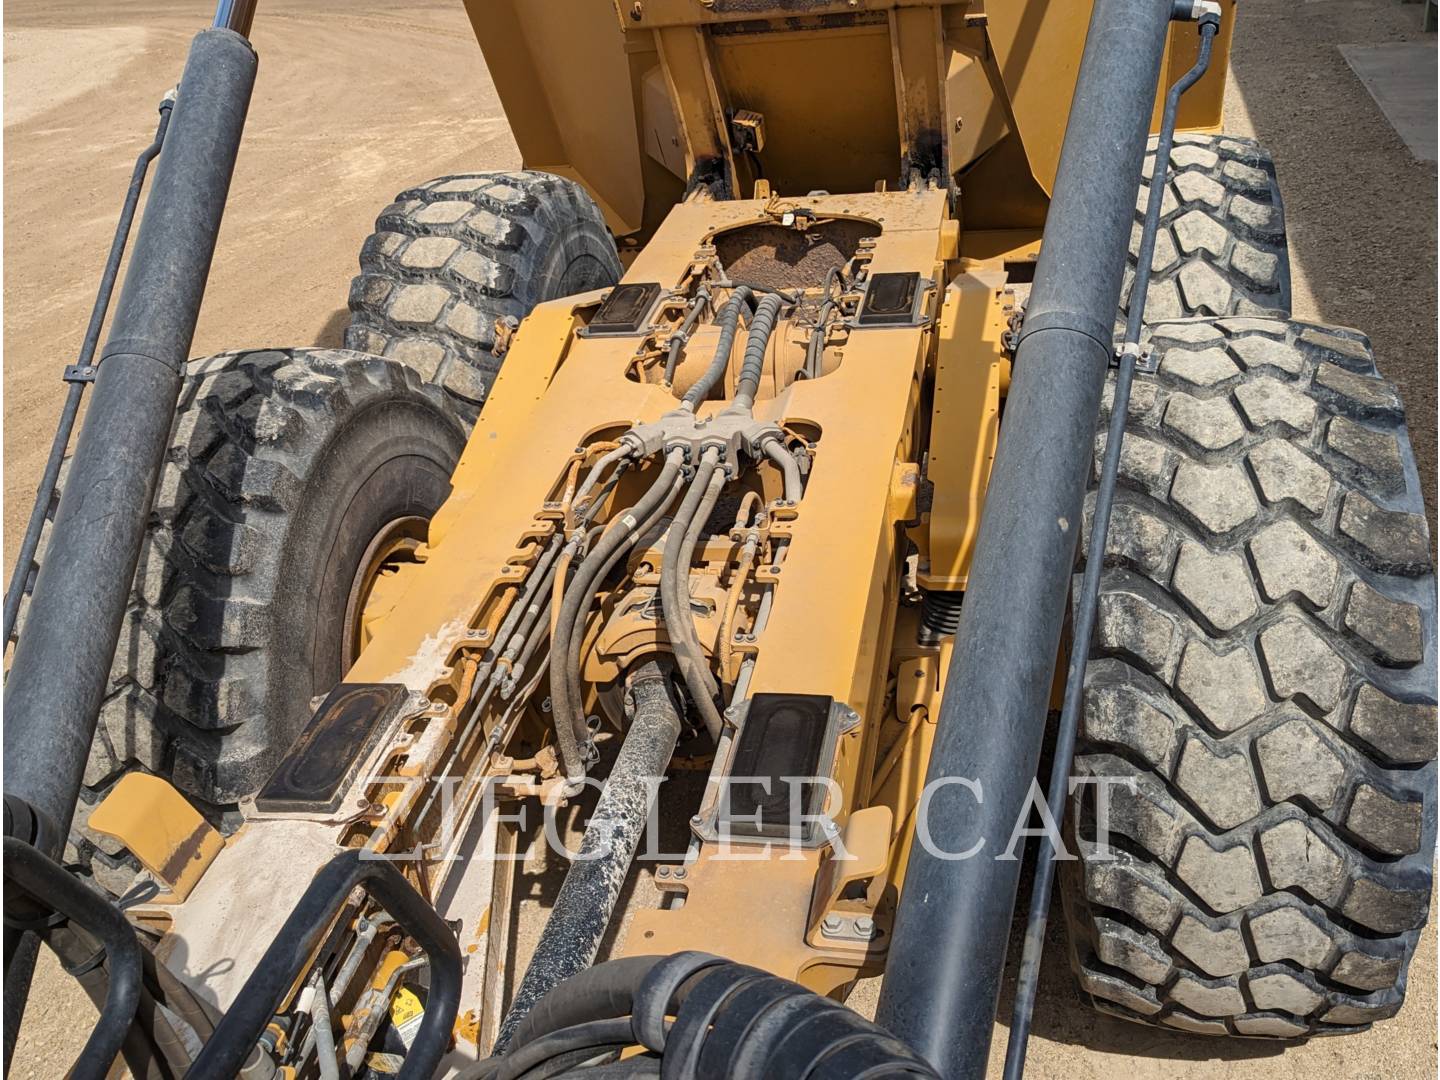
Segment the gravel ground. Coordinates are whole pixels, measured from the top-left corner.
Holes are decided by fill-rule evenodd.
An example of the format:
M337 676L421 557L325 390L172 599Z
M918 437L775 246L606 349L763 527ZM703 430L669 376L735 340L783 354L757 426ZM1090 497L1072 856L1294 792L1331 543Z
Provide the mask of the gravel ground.
M360 244L379 208L408 183L451 171L514 167L519 158L459 2L411 2L401 7L364 0L280 0L262 5L254 36L263 65L195 347L197 355L240 346L338 344L345 324L345 293ZM59 368L74 357L134 155L153 130L154 105L182 64L187 41L205 15L197 5L166 0L9 0L4 31L4 454L4 563L12 561L60 403ZM1434 530L1436 378L1436 172L1414 161L1339 55L1338 44L1420 40L1420 7L1384 0L1244 0L1227 101L1227 130L1260 138L1274 152L1288 213L1296 316L1364 328L1407 403ZM1091 1014L1072 991L1059 936L1053 931L1031 1047L1030 1076L1286 1080L1291 1077L1428 1078L1436 1076L1435 933L1430 928L1411 969L1409 1004L1399 1017L1364 1035L1284 1047L1264 1042L1227 1042L1158 1032ZM41 962L12 1076L57 1078L81 1047L95 1013L47 955ZM535 863L518 886L528 901L519 935L522 953L533 939L561 868ZM1000 1025L990 1072L997 1077L1005 1033ZM856 1007L872 1006L875 986L857 989ZM643 904L655 894L643 880L630 899Z

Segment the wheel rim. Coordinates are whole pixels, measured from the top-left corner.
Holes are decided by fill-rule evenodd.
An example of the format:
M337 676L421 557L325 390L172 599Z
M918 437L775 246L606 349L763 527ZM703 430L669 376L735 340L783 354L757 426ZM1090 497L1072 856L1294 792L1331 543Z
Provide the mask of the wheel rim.
M370 639L369 624L393 607L394 594L385 586L399 574L404 566L418 563L417 552L428 534L428 519L420 516L408 516L396 519L383 527L371 541L361 558L349 592L345 616L342 652L345 668L353 663Z

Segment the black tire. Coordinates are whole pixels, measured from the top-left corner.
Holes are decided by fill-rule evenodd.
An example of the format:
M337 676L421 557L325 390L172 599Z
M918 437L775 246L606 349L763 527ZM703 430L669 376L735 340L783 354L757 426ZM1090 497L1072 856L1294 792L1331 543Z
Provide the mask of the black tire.
M1290 274L1283 206L1270 153L1254 140L1225 135L1178 134L1172 148L1168 183L1152 266L1152 277L1146 301L1145 322L1151 323L1205 315L1289 315L1291 309ZM1122 313L1126 310L1154 171L1156 139L1150 139L1137 201L1122 295Z
M581 186L569 180L539 171L449 175L404 191L377 217L376 230L365 242L348 301L353 316L345 338L347 347L390 357L415 368L425 380L441 384L472 418L485 398L501 363L495 328L497 320L522 320L537 303L615 284L622 272L615 244L598 207Z
M311 715L311 701L338 681L349 661L341 641L351 585L371 540L390 522L430 518L448 493L450 476L464 443L464 429L444 394L397 361L339 350L299 349L229 353L190 364L96 735L72 834L71 858L89 867L96 882L112 892L122 892L139 866L116 842L87 830L88 813L120 777L136 768L165 777L217 822L238 799L258 789Z
M1435 580L1419 482L1397 392L1377 374L1368 341L1358 332L1274 319L1238 318L1162 325L1152 330L1159 372L1136 380L1112 520L1075 775L1121 777L1135 788L1111 787L1112 861L1099 857L1094 786L1082 785L1070 808L1081 860L1065 869L1072 958L1084 992L1102 1009L1141 1021L1214 1034L1291 1037L1356 1030L1396 1012L1404 997L1407 967L1427 915L1435 834Z

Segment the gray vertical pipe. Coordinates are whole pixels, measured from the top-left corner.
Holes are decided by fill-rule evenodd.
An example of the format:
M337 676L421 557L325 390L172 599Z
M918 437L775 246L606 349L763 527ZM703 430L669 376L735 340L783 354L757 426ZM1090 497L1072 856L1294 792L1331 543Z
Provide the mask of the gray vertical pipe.
M74 810L139 553L213 253L256 72L257 58L244 37L229 29L208 29L197 35L191 49L122 292L100 362L92 400L76 448L5 690L3 751L5 792L24 799L58 825L49 855L58 856Z
M1140 172L1172 3L1168 0L1095 0L1036 273L1015 359L1014 374L940 713L921 810L926 828L911 852L876 1019L926 1057L948 1078L982 1077L985 1069L1019 875L1019 861L1002 859L1035 777L1082 513L1082 500L1102 386L1113 349L1113 333ZM981 797L953 781L956 777L980 783ZM974 858L952 857L983 843Z

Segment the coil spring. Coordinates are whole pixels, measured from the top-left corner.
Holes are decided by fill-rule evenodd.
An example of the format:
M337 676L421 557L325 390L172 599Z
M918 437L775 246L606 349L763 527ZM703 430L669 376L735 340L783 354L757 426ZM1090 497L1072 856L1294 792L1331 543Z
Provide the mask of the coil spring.
M963 593L959 591L924 590L921 611L921 642L927 644L933 643L944 637L954 635L958 629L962 604Z

